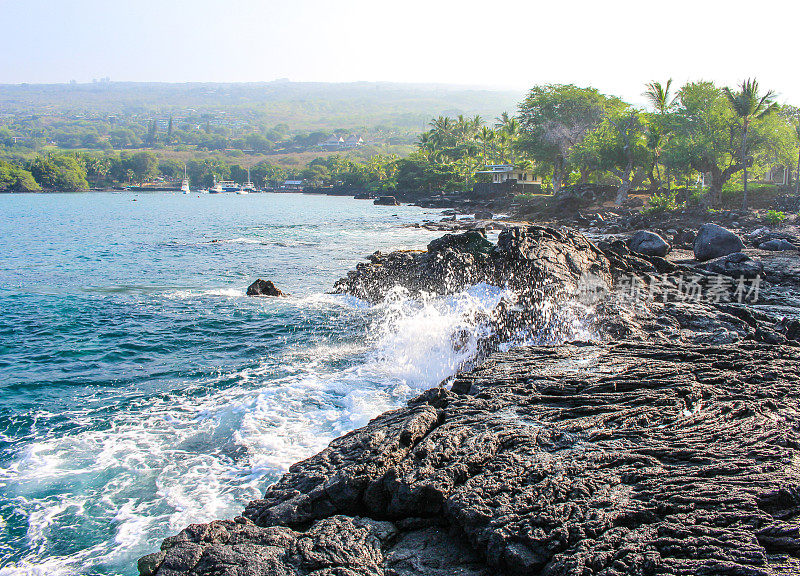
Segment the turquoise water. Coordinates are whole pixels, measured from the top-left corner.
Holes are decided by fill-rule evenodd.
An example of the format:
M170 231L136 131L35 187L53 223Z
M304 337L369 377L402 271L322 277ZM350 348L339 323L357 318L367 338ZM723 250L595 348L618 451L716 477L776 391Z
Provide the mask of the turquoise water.
M380 207L353 199L294 195L98 194L0 196L0 575L136 574L135 559L158 548L161 539L192 523L234 516L292 463L322 449L332 439L450 375L475 352L474 342L454 353L449 336L469 321L469 311L495 304L501 291L484 285L450 298L412 302L401 294L374 308L353 298L326 294L336 280L375 249L420 248L438 234L402 226L436 214L413 207ZM292 296L284 299L246 298L244 289L256 277L269 278Z

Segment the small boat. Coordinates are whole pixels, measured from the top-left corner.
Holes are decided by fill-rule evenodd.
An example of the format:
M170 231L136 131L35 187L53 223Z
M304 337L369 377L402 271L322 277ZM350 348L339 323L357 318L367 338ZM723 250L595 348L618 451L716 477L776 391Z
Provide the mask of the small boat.
M218 184L222 189L223 192L236 192L242 187L234 181L220 181Z
M248 190L244 188L240 188L240 189L236 191L236 194L243 195L249 194L249 192Z
M212 187L208 189L208 193L211 194L217 194L225 192L225 191L222 185L222 182L217 182L215 178L214 179L214 183Z
M252 183L250 173L250 169L248 166L247 171L247 181L237 193L243 194L242 193L246 194L250 192L256 192L257 190L254 184Z
M185 166L184 164L184 177L182 181L181 188L181 192L184 194L189 194L191 193L189 180L187 176L186 164Z

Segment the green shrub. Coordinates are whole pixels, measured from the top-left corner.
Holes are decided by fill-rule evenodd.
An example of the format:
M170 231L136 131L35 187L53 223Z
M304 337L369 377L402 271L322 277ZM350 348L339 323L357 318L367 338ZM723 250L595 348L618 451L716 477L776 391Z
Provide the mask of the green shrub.
M782 222L787 218L787 214L781 211L777 211L772 209L766 213L765 219L768 223L773 224L778 224Z
M648 201L649 205L643 210L646 212L663 212L675 210L684 207L684 204L677 201L676 192L670 193L656 193L651 196Z
M706 191L702 190L703 189L699 189L691 192L687 200L687 203L692 206L699 206L706 194Z

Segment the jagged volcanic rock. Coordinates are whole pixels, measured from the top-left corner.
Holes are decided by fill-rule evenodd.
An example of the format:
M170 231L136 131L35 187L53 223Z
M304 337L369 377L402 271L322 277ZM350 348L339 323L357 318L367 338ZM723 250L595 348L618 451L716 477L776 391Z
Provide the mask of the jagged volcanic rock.
M483 364L334 441L321 453L295 465L236 519L190 526L140 562L141 573L162 576L514 576L787 575L800 573L800 319L795 276L780 276L781 284L763 284L759 299L734 300L735 280L710 271L633 253L623 241L594 245L576 231L529 227L504 230L495 247L479 232L445 236L431 243L427 252L376 253L336 288L377 302L396 284L414 292L448 293L480 280L511 287L522 296L514 312L532 324L536 297L570 298L588 275L609 289L592 307L594 321L608 340L501 350L487 345ZM633 280L678 290L632 303L620 298L619 285ZM688 279L715 298L680 299L679 283Z
M431 242L427 251L404 251L373 255L370 262L359 264L356 269L335 284L334 291L351 294L373 302L380 301L394 286L402 286L414 294L425 292L440 294L451 293L478 282L484 282L526 292L534 290L567 294L576 289L581 279L590 276L610 286L611 279L609 263L605 255L581 234L573 230L532 226L510 228L501 232L496 247L487 241L483 231L471 231L461 234L448 234Z
M796 574L800 567L800 504L797 420L800 355L795 348L751 343L700 349L670 345L619 344L608 346L567 345L559 348L523 348L493 355L481 368L456 378L451 390L437 389L337 440L322 453L296 465L238 520L193 526L165 543L166 556L157 574L372 575L490 574L597 575Z

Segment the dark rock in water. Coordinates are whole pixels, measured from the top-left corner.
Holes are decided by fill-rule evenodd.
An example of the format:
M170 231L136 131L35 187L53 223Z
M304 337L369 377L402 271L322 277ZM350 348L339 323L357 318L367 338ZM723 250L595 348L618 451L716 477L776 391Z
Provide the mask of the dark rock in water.
M643 254L650 256L656 256L663 257L667 255L671 249L669 243L661 236L653 232L642 230L635 233L629 240L628 245L633 252Z
M449 216L447 217L456 216L457 214L457 212L455 210L449 209L447 210L443 210L441 214L444 216Z
M741 238L733 232L721 226L712 223L708 223L701 226L694 241L693 248L696 259L702 262L741 251L745 247Z
M361 193L357 193L354 195L354 199L370 199L374 198L374 194L367 192L359 192Z
M482 211L476 211L474 215L475 220L476 219L485 220L491 220L493 217L493 213L489 211L485 210L480 210Z
M797 248L790 242L784 239L774 239L761 243L758 247L763 250L776 251L797 250Z
M754 278L762 273L764 269L763 263L754 260L741 252L737 252L707 262L700 266L700 268L719 274L736 278L742 277L749 278Z
M259 278L248 287L246 294L249 296L257 296L261 295L268 296L281 296L286 295L274 285L272 281L265 281Z
M482 367L457 377L451 390L434 389L333 442L319 454L294 466L237 520L194 525L163 543L165 555L156 573L163 576L322 575L482 576L673 575L763 576L800 573L800 471L797 466L800 443L795 417L800 406L800 353L797 348L751 342L722 346L689 346L670 342L662 345L630 343L519 348L491 355Z
M381 196L373 201L375 205L394 206L399 206L400 204L394 196Z

